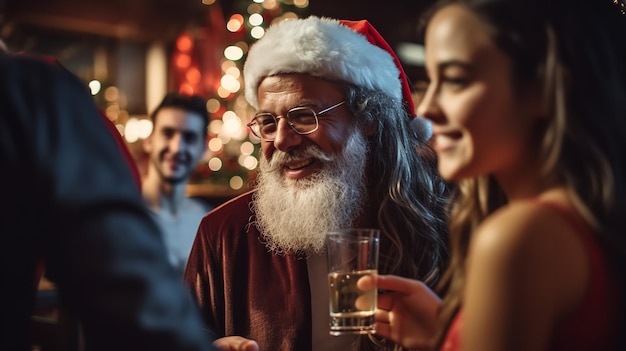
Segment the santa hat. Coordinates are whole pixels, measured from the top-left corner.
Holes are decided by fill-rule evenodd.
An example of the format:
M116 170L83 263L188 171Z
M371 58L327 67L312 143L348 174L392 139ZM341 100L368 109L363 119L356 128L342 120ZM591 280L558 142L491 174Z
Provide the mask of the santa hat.
M245 96L247 100L253 107L258 108L257 88L262 78L281 73L304 73L323 78L347 82L360 87L383 92L402 103L410 118L415 117L414 107L408 82L399 60L389 45L367 20L349 21L311 16L305 19L285 20L271 26L260 40L251 46L244 68ZM418 122L418 132L422 138L427 139L431 132L422 130L422 122Z

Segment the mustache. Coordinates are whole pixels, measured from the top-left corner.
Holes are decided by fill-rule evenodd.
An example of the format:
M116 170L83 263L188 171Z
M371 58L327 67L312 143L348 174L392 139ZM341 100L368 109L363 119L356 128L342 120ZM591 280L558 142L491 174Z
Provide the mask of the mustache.
M284 167L288 163L298 160L310 158L317 159L323 162L332 162L336 157L327 154L318 146L312 145L302 149L298 149L285 152L278 150L274 151L271 158L268 163L268 171L272 172L274 171L278 171Z

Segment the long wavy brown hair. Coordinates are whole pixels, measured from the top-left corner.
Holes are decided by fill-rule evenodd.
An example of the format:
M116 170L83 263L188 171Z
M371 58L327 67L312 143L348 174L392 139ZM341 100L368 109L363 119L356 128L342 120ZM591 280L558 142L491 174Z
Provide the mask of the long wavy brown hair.
M424 17L422 29L439 9L450 4L458 4L472 11L489 27L494 43L511 58L513 65L513 87L520 94L531 89L540 89L550 118L536 127L537 157L541 161L543 174L548 183L563 185L577 210L593 228L601 245L612 260L620 278L625 280L626 254L626 238L623 230L626 218L626 158L622 150L626 150L626 70L623 64L626 60L625 19L608 1L558 0L444 0L438 2ZM490 175L458 182L451 197L449 232L451 257L449 266L436 288L444 297L440 313L441 325L433 343L435 349L439 349L452 319L461 306L465 284L465 264L472 232L488 216L507 202L505 194Z
M422 280L433 287L445 269L448 261L447 242L447 200L449 192L445 183L438 174L435 154L428 144L424 142L424 136L419 134L410 127L410 120L401 102L382 92L368 90L353 86L347 86L346 98L349 107L356 117L357 124L361 129L375 127L377 132L369 138L367 175L370 184L375 186L375 197L367 200L371 203L378 204L377 219L381 233L379 272L383 274L392 274ZM378 339L372 336L362 336L357 341L357 350L391 350L400 348L388 341Z

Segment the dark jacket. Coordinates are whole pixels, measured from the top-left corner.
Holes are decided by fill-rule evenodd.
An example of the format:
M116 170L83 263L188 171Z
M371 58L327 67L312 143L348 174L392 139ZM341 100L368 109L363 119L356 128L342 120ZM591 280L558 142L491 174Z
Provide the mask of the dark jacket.
M159 230L144 206L137 185L129 168L84 84L60 65L34 58L0 53L0 187L0 276L3 294L0 316L0 350L30 350L29 325L36 294L35 283L39 262L45 261L47 274L57 285L61 304L80 317L89 350L208 350L210 341L188 292L173 269L169 266Z

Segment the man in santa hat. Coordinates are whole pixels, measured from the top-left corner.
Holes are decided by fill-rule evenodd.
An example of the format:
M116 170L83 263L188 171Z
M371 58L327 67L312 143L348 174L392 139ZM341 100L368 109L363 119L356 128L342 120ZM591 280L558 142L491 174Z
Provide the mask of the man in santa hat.
M334 337L329 335L327 268L324 247L324 236L330 229L358 227L377 228L381 231L379 273L410 277L434 284L446 263L445 185L437 175L435 161L427 144L429 129L423 120L416 118L407 80L399 61L387 43L367 21L341 21L313 16L305 19L283 21L270 27L263 38L251 47L244 67L245 97L257 112L248 125L261 142L261 156L256 188L218 207L201 221L184 276L201 308L206 322L219 339L215 345L224 348L247 339L255 340L261 350L332 350L365 349L372 344L391 344L372 335Z

